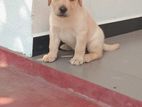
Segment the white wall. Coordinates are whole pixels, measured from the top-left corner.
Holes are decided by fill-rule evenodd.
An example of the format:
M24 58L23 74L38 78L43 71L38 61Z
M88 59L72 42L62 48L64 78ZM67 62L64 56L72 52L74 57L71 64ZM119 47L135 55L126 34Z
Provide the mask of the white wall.
M102 24L112 22L124 20L133 18L140 17L142 16L142 0L84 0L86 5L88 6L86 7L89 7L90 12L93 13L93 16L98 23Z
M31 56L32 54L32 39L33 41L31 26L31 14L32 4L32 0L13 0L15 1L9 0L0 0L0 46L2 46L10 49L28 55L26 56Z
M100 24L101 24L118 21L128 19L134 18L142 16L142 0L84 0L84 4L86 5L89 10L89 12L93 14L94 19ZM33 32L34 36L42 35L43 34L41 33L46 34L49 28L48 22L49 10L47 3L48 5L48 0L35 0L34 7L33 28Z
M46 34L48 33L49 25L49 20L48 22L49 14L49 10L50 8L48 6L48 0L35 0L33 1L32 16L32 26L33 36L37 36Z

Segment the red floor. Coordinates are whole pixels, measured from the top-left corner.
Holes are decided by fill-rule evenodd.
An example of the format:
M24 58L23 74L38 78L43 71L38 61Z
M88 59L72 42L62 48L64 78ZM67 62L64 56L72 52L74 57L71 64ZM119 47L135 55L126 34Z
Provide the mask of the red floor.
M1 68L1 73L0 78L2 79L0 82L1 86L2 86L0 90L0 100L7 100L7 102L4 102L0 101L0 106L9 107L51 107L98 107L96 103L87 99L68 90L58 87L56 85L49 83L51 82L46 81L40 77L36 77L25 74L26 73L19 72L20 70L15 68L9 67L10 68L2 69Z
M112 91L104 88L97 85L80 79L72 76L53 69L49 68L37 63L27 59L8 51L8 50L1 48L0 49L0 107L142 107L142 102L128 97Z

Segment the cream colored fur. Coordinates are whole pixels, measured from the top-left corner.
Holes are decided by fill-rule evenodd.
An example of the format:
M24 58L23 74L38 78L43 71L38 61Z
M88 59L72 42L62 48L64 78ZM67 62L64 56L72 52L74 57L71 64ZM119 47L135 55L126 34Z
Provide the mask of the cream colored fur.
M70 47L74 50L74 55L72 59L71 58L70 63L74 65L78 65L82 64L86 62L89 62L102 57L103 53L103 50L108 51L112 51L118 48L119 48L119 44L115 44L109 45L104 43L104 34L101 28L98 26L82 4L82 0L49 0L49 5L51 5L51 9L50 18L49 23L50 21L50 44L49 49L50 47L49 53L43 57L43 61L46 62L51 62L55 61L57 57L58 49L61 40L62 41L68 46L64 46L65 48ZM62 6L62 5L66 6L68 10L66 14L68 16L66 17L60 17L56 15L58 15L60 6ZM86 48L88 52L86 55Z

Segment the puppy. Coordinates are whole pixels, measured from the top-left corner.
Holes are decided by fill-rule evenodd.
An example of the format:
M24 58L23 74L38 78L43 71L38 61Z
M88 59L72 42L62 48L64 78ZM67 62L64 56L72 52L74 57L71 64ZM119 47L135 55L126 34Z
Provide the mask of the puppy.
M102 57L103 55L103 50L108 51L112 51L118 48L119 48L119 44L110 44L112 45L106 44L104 42L104 34L101 28L97 25L93 19L87 11L83 5L82 0L48 0L48 5L51 5L51 11L49 20L50 24L50 39L49 52L47 55L43 56L43 61L46 62L52 62L56 60L58 52L58 49L60 42L61 41L65 43L62 47L63 48L68 49L66 48L70 48L74 50L74 55L72 59L71 58L70 63L74 65L78 65L95 60ZM86 52L87 49L87 54Z

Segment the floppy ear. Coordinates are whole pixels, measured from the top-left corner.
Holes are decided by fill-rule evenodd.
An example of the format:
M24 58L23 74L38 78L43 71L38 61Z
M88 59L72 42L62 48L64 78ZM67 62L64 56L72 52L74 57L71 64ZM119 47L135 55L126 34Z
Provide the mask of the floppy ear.
M82 0L78 0L80 6L82 6Z
M50 6L52 0L48 0L48 6Z

